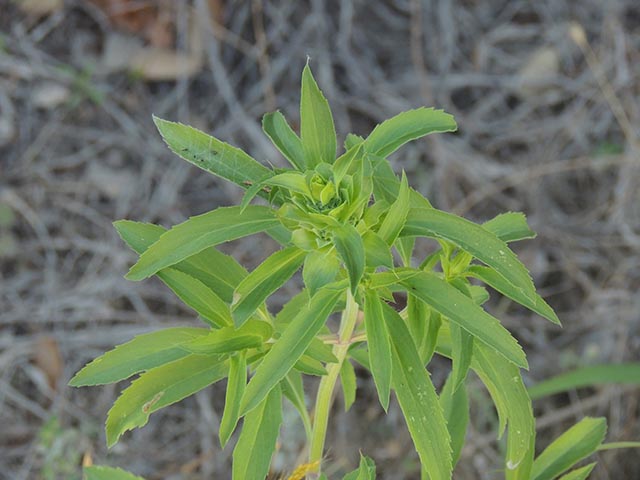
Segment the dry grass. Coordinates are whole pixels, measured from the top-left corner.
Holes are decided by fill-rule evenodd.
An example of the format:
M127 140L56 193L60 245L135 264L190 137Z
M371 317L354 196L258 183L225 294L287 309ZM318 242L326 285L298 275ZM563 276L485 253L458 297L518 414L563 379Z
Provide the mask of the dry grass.
M223 24L190 25L187 3L170 9L178 45L187 45L194 29L200 30L205 63L197 76L156 83L104 68L106 44L116 34L103 12L79 0L39 20L25 15L10 0L0 2L0 479L76 478L81 455L88 452L99 463L117 464L152 479L229 478L230 448L220 451L215 433L223 400L222 387L214 387L153 416L148 426L125 436L123 442L107 453L101 426L110 405L123 386L72 390L64 385L87 360L140 332L176 324L196 324L196 320L157 282L130 283L121 278L134 257L117 238L110 222L123 217L172 225L193 214L238 201L241 192L179 161L164 148L151 123L151 113L193 124L246 149L261 161L282 162L260 133L259 118L275 105L296 121L300 70L309 54L317 78L333 107L338 131L366 134L377 122L397 112L426 103L454 113L461 127L457 134L435 136L405 148L394 162L435 204L480 222L504 210L525 211L538 238L517 247L546 299L557 309L565 328L561 330L501 300L490 305L524 344L531 362L531 382L583 364L637 360L640 356L640 176L638 130L640 111L640 9L635 1L443 1L233 2L196 0L193 5L201 20L209 17L209 6L222 6L216 17ZM346 415L336 408L327 461L338 470L354 466L359 450L377 459L381 479L417 479L416 463L396 405L385 419L376 405L371 380L362 374L357 405ZM541 446L585 414L609 417L609 441L640 439L639 389L613 387L572 393L536 403ZM500 479L500 446L493 441L495 418L482 388L473 394L473 424L456 479ZM628 450L601 453L594 479L640 479L640 458ZM288 427L274 464L285 473L295 469L300 439L297 428ZM254 266L264 254L264 245L251 240L227 246L238 259ZM570 21L584 29L586 42L577 43L570 37ZM446 363L433 376L441 382ZM285 411L285 419L293 425L294 414ZM67 97L55 104L56 94Z

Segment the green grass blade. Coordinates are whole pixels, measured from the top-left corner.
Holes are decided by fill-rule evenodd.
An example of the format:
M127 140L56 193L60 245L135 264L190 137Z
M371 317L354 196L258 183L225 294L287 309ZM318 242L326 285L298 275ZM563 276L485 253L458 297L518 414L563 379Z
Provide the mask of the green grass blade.
M307 169L305 164L304 153L301 140L291 128L282 113L278 111L272 113L268 113L263 116L262 125L263 130L270 139L274 145L291 164L296 169L303 172Z
M144 426L153 412L179 401L222 379L227 375L228 367L220 357L209 355L192 355L152 369L144 373L122 392L109 411L106 423L107 446L112 447L123 433L134 428Z
M634 385L640 385L640 363L627 363L623 364L610 364L589 366L580 368L570 372L564 373L550 379L537 383L529 388L529 394L532 399L536 399L562 392L568 391L578 388L599 385L615 384Z
M307 304L303 306L264 358L249 383L244 394L242 403L241 414L248 412L257 406L291 369L303 354L315 336L320 330L343 292L338 290L322 289L315 294Z
M137 336L129 342L118 346L89 363L72 378L68 385L75 387L106 384L118 382L133 375L179 359L189 355L188 351L180 346L208 334L209 329L181 327L165 329Z
M434 132L451 132L458 128L452 115L446 113L442 110L436 110L432 108L421 107L416 109L403 112L377 125L365 141L365 148L370 152L381 157L385 157L392 153L406 143Z
M154 115L153 120L168 147L176 154L185 160L208 172L233 182L245 189L257 182L268 173L269 169L259 163L239 148L234 147L190 126L161 119Z
M606 437L606 418L597 418L585 417L555 440L535 459L530 480L550 480L555 478L583 459L594 453Z
M452 473L451 440L447 427L445 418L429 374L423 365L410 334L403 320L392 308L384 305L384 315L391 342L393 357L393 370L392 375L393 387L415 446L423 466L429 468L430 480L450 480Z
M130 270L126 277L131 280L141 280L150 276L162 269L173 265L212 246L242 237L254 234L276 226L279 222L271 208L260 206L249 206L240 214L240 207L223 207L191 218L167 231L141 255L138 261Z
M405 226L401 235L410 236L424 236L443 239L448 241L477 258L488 266L493 268L531 300L535 301L536 295L535 288L526 268L504 242L495 235L481 226L455 215L435 209L421 208L413 208L409 213Z
M232 480L264 480L268 474L272 456L275 450L280 427L282 420L282 403L280 386L275 386L259 405L246 416L241 433L233 453Z
M305 163L308 169L312 169L320 163L324 162L334 164L337 147L337 143L335 129L332 114L328 102L320 90L311 72L308 63L303 70L300 107L300 125L302 146L305 158Z

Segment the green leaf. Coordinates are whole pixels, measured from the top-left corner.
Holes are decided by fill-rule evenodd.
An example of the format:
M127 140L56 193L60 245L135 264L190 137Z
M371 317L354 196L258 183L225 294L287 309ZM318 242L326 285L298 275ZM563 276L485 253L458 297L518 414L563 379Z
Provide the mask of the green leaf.
M239 420L240 406L240 402L245 389L247 378L247 373L246 356L244 352L229 357L229 370L228 381L225 396L225 404L219 430L219 436L221 447L224 448L232 434Z
M392 357L391 346L382 308L383 304L375 291L367 289L365 293L364 318L369 354L369 361L380 403L386 412L388 408L392 373Z
M327 371L322 363L308 356L303 354L294 365L294 369L298 371L307 375L322 376L327 375Z
M255 374L249 383L243 397L241 412L243 414L255 408L280 381L289 371L303 354L315 336L319 332L343 291L326 288L317 292L306 305L304 305L285 330L282 336L278 339L257 368Z
M573 371L564 373L550 379L537 383L529 388L529 394L532 399L536 399L582 387L611 384L640 385L640 363L627 363L623 364L614 364L596 365L579 368Z
M306 176L300 172L288 171L269 178L265 183L269 185L283 188L296 193L310 197L312 196L311 192L307 184Z
M234 289L247 274L246 270L232 257L224 254L214 248L210 247L176 264L172 267L197 279L209 288L227 303L231 303ZM113 223L120 236L136 253L141 254L159 239L162 234L166 232L165 228L156 225L125 220L121 220ZM163 280L172 290L174 286Z
M605 438L606 428L606 418L596 418L586 417L555 440L534 460L531 480L550 480L555 478L583 459L594 453Z
M107 446L112 447L123 433L134 428L144 426L147 422L150 414L164 407L177 402L218 381L227 375L228 367L219 357L210 355L189 355L183 358L152 369L144 373L122 392L109 411L106 423Z
M482 227L493 233L499 238L505 242L511 242L526 239L531 239L536 237L536 233L529 228L524 214L519 212L505 212L482 224Z
M518 366L524 368L528 368L526 357L521 347L506 329L500 323L497 319L486 312L469 298L431 272L419 272L414 276L404 280L402 284L413 294L444 316L464 329L480 341L494 349L508 360Z
M300 109L300 121L301 139L307 168L311 169L321 162L332 164L335 160L337 145L335 129L332 115L328 102L318 87L309 67L308 63L303 70Z
M283 115L278 111L272 113L268 113L263 116L262 125L263 130L270 139L274 145L292 165L298 170L303 172L307 170L301 140L291 128Z
M285 284L303 263L306 252L296 247L290 247L278 251L268 257L239 284L236 289L231 309L235 324L239 327L252 315L269 296Z
M423 365L410 334L401 317L390 307L384 304L384 314L391 341L393 356L393 386L406 422L423 467L428 467L431 480L450 480L452 473L451 440L441 406L428 372Z
M100 466L89 466L83 468L84 480L144 480L143 478L125 471L119 468L115 468Z
M395 242L406 221L410 206L410 191L405 173L403 171L402 179L397 199L392 203L390 208L378 231L378 235L390 246Z
M458 128L452 115L446 113L442 110L436 110L432 108L421 107L417 109L405 111L377 125L365 141L366 149L373 154L385 157L392 153L406 143L434 132L451 132Z
M282 391L285 396L297 410L299 414L304 427L307 438L311 438L312 430L310 418L306 408L304 388L301 374L297 371L291 370L282 380L280 384Z
M204 284L195 278L176 269L168 268L158 272L158 275L174 292L185 304L192 308L212 326L216 328L230 325L232 321L229 305Z
M456 392L458 388L465 380L471 363L473 352L473 336L455 323L451 323L450 327L452 344L452 349L453 367L451 377L453 392Z
M190 126L161 119L154 115L153 120L168 147L176 154L185 160L215 175L233 182L242 187L245 188L262 179L270 170L259 163L243 151Z
M231 326L216 330L211 330L208 335L202 336L182 345L184 349L194 353L211 354L215 353L220 354L229 353L251 348L257 348L262 346L264 342L270 338L273 332L272 326L266 322L252 319L238 328Z
M324 248L326 249L312 251L308 253L304 261L303 274L303 281L312 296L319 289L325 285L334 281L340 268L340 262L337 256L335 249L331 248Z
M124 344L120 345L89 363L72 378L68 385L75 387L113 383L120 381L140 372L148 370L184 357L190 353L180 346L205 335L210 331L202 328L182 328L170 328L137 336L132 340Z
M332 347L324 342L318 338L314 338L305 352L305 354L312 358L321 362L328 363L337 363L338 361L337 357L333 353Z
M376 480L376 468L374 463L372 459L361 454L360 459L359 468L353 471L346 474L343 478L343 480Z
M473 265L468 268L467 273L488 285L505 296L558 325L562 324L553 310L544 300L541 296L536 293L534 301L532 300L515 287L501 275L491 268L477 265Z
M340 227L333 230L334 240L336 248L343 260L349 276L351 291L354 295L364 271L365 263L365 255L364 246L362 238L354 226L349 224L345 224Z
M453 454L452 455L453 465L455 466L460 456L465 440L466 433L469 420L469 405L466 387L463 383L459 388L454 388L455 384L453 375L450 375L446 381L439 398L441 406L443 410L449 432L451 437Z
M443 239L450 242L479 259L488 266L493 268L525 295L534 301L536 297L535 288L526 268L504 242L486 229L463 218L440 210L423 208L410 209L405 226L401 235L410 236L425 236Z
M352 133L348 133L345 138L344 145L345 150L348 150L364 142L364 138L361 136Z
M404 237L402 238L398 238L394 244L402 260L403 264L407 267L411 267L411 259L415 244L415 237Z
M428 364L431 360L436 349L440 329L442 325L442 318L440 314L434 310L430 309L426 331L426 336L423 342L421 343L419 351L424 364Z
M393 268L393 257L389 247L381 237L373 231L369 230L362 237L365 250L365 266L374 269L380 266L383 266L389 268Z
M340 379L344 397L345 411L349 410L354 402L356 397L357 381L355 371L353 366L349 360L345 359L341 366L340 373Z
M333 169L333 179L336 186L340 186L341 182L344 177L350 170L356 160L361 158L362 150L362 144L358 144L350 148L348 148L346 152L336 159Z
M596 461L592 463L585 466L572 471L566 474L559 478L559 480L586 480L596 465Z
M126 277L131 280L141 280L150 276L162 269L173 265L212 246L242 237L257 233L278 225L279 221L271 209L263 206L249 206L240 214L240 207L223 207L191 218L167 231L151 246L141 255L139 260L130 270Z
M269 472L269 468L282 421L282 403L280 386L275 386L269 393L245 418L242 431L233 453L232 480L264 480Z

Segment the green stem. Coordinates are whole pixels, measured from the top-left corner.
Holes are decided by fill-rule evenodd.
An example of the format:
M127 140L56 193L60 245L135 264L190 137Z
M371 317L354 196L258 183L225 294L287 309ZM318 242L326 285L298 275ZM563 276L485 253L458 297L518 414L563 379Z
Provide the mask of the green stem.
M332 363L327 366L327 375L323 376L318 387L309 457L309 464L322 459L329 415L331 407L334 388L349 347L351 337L355 328L359 308L350 290L347 290L347 300L345 308L342 314L339 333L339 342L333 348L333 353L338 360L338 363Z

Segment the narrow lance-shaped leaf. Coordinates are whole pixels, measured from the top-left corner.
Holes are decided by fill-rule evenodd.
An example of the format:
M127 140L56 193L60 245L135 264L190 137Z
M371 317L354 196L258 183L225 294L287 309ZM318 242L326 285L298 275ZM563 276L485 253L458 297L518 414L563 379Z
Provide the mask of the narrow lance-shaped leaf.
M303 278L305 285L312 296L316 291L325 285L334 281L340 268L340 262L337 256L335 249L331 248L324 248L326 249L312 251L308 253L304 261L303 274Z
M115 468L100 466L89 466L83 468L84 480L144 480L143 478L125 471L119 468Z
M306 408L304 386L302 380L302 376L298 371L291 370L282 380L280 384L282 392L285 396L297 410L299 414L304 427L307 439L311 438L312 429L310 418Z
M162 269L173 265L212 246L242 237L258 233L278 225L279 221L270 208L261 206L249 206L240 214L240 207L224 207L193 217L174 227L165 233L141 255L139 260L130 270L126 277L131 280L141 280L150 276Z
M276 385L257 407L246 416L241 433L233 453L232 480L264 480L269 472L269 466L275 449L280 427L282 420L282 404L280 387Z
M606 430L606 419L586 417L568 430L550 444L534 461L530 480L552 480L583 459L594 453L605 438Z
M387 305L383 305L384 314L391 341L393 356L393 386L414 444L423 466L428 468L430 480L450 480L452 473L451 440L440 403L429 375L420 359L413 340L401 317Z
M410 210L406 223L401 235L410 236L425 236L444 239L452 243L480 260L490 267L492 267L526 296L535 301L535 288L526 268L504 242L483 227L458 216L431 208L415 208Z
M403 171L401 183L397 199L392 204L387 214L378 231L378 235L390 246L394 243L405 223L410 207L410 191L406 175Z
M118 398L109 411L106 423L107 446L112 447L124 432L146 424L151 413L183 399L227 376L228 367L220 357L208 355L190 355L186 357L148 371L144 373L129 386Z
M343 260L349 276L351 291L354 295L364 272L365 262L365 252L362 238L354 226L349 224L345 224L334 230L334 239L336 248Z
M447 423L447 427L451 436L452 446L452 455L453 465L455 466L460 456L465 439L469 418L469 405L466 387L463 383L455 390L454 385L453 374L448 376L439 398Z
M455 323L451 323L450 327L452 344L453 367L451 377L453 392L457 391L458 387L465 381L472 359L474 340L472 335Z
M187 343L182 344L182 348L191 352L195 353L212 354L210 353L224 354L251 348L257 348L262 346L264 342L272 336L273 332L273 328L268 322L252 319L247 322L238 328L231 326L216 330L211 330L208 335L199 337Z
M360 461L358 469L348 473L343 478L343 480L376 480L376 468L374 463L372 459L361 454Z
M520 346L507 330L503 327L497 319L486 312L469 298L431 272L418 272L417 274L402 281L403 285L413 294L444 316L464 329L480 341L494 349L501 355L511 362L520 367L527 368L528 366L525 354Z
M332 164L335 160L337 146L335 129L332 115L328 102L320 90L307 63L303 71L300 107L300 121L301 139L307 168L311 169L321 162Z
M306 171L306 167L301 140L291 128L282 113L277 111L272 113L268 113L263 116L262 125L263 130L270 139L274 145L293 166L300 171Z
M69 384L75 387L113 383L128 378L133 375L190 355L188 351L180 347L183 344L207 335L208 330L203 328L194 328L182 327L165 329L137 336L127 343L120 345L89 363L73 377Z
M246 354L242 352L229 358L229 373L227 386L225 396L225 404L222 418L220 423L219 436L221 447L224 448L238 423L240 410L240 403L246 384L247 377Z
M345 411L349 410L354 402L356 397L357 381L355 371L353 366L349 360L345 359L341 366L340 373L340 378L343 394L344 395Z
M520 212L507 212L498 215L492 219L482 224L482 227L493 233L499 238L505 242L511 242L526 239L536 238L536 233L529 228L524 214Z
M176 264L172 267L197 279L209 288L227 303L231 302L234 289L247 274L246 270L232 257L210 247ZM159 239L167 230L160 226L152 224L126 220L114 221L114 226L120 236L136 253L141 254ZM158 275L172 290L175 285Z
M367 290L365 294L364 317L367 339L369 355L369 361L380 403L385 411L387 411L389 402L392 370L392 355L390 342L382 307L382 302L375 291L371 290Z
M243 414L255 408L291 369L302 355L325 322L342 293L338 290L332 290L327 287L317 292L311 299L297 314L264 358L247 386L243 398L241 412Z
M159 131L169 148L176 154L185 160L215 175L231 181L244 188L249 186L263 178L269 169L259 163L239 148L234 147L190 126L161 119L154 116L153 119Z
M239 327L250 317L271 294L284 285L301 266L307 253L296 247L290 247L278 251L271 255L254 270L240 283L236 289L232 306L232 313L235 324Z
M586 480L589 476L596 465L596 461L592 463L585 466L572 471L566 474L559 478L559 480Z
M406 143L434 132L449 132L457 130L457 126L453 116L443 111L422 107L417 109L405 111L377 125L365 141L366 149L373 154L385 157L392 153Z
M534 301L520 291L515 287L501 275L491 268L478 265L473 265L468 268L467 273L471 276L485 283L507 297L554 323L560 326L560 321L551 307L536 292Z
M365 261L366 267L374 269L381 266L389 268L393 268L393 257L390 248L380 236L369 229L362 237L365 250Z

